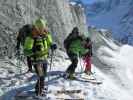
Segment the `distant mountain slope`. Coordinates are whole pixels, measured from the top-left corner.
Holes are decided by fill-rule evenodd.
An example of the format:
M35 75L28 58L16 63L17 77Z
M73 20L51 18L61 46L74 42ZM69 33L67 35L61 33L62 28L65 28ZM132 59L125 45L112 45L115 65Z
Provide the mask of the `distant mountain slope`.
M132 37L133 37L133 35L132 35L131 34L133 34L133 10L132 11L133 7L133 1L131 0L100 0L100 1L93 3L95 4L89 5L84 5L88 21L88 25L93 25L100 28L106 28L113 32L113 34L112 34L114 38L120 40L124 37L129 35L129 33L131 38ZM129 42L129 44L133 44L133 40L131 39L127 42Z

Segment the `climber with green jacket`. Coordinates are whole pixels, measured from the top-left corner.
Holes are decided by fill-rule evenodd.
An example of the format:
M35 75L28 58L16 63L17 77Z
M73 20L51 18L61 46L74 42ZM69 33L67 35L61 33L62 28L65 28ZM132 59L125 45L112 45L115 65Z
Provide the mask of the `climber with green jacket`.
M47 31L46 25L46 21L41 18L40 18L36 20L33 25L32 31L31 31L30 35L28 35L25 39L23 49L24 47L24 55L28 57L30 57L32 64L34 67L37 74L38 78L35 88L35 91L36 95L40 95L40 96L44 95L44 91L43 91L45 83L44 84L46 74L47 72L47 67L48 63L47 61L49 50L50 48L52 51L55 50L57 48L56 44L52 44L52 38L50 32Z
M72 79L76 78L74 77L74 73L78 63L78 57L82 57L87 51L87 49L85 49L83 44L84 42L84 37L80 35L79 34L79 29L76 27L74 27L72 31L64 41L64 46L66 50L67 54L69 57L72 63L70 65L67 69L66 71L67 77L67 78Z
M28 24L24 25L19 29L19 31L17 33L17 37L16 41L17 39L16 50L16 55L19 56L20 56L20 51L21 47L20 49L21 45L23 48L24 44L25 38L30 35L31 35L33 26L34 25ZM26 72L32 72L32 65L30 57L27 56L26 59L27 57L27 61L28 71Z

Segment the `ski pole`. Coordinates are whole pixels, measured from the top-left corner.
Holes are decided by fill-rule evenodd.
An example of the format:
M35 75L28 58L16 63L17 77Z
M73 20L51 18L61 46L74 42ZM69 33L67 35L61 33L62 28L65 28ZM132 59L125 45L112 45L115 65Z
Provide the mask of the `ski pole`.
M51 72L53 59L54 51L52 49L51 52L52 50L51 55L50 63L49 72ZM48 75L48 81L49 83L50 77L50 75ZM47 89L46 89L48 92L48 84L47 85Z
M80 62L81 70L81 74L83 72L83 68L82 63L80 58Z
M20 75L21 73L21 67L20 64L21 66L20 61L21 57L20 52L19 50L17 53L17 67L19 71Z
M53 60L54 51L52 50L51 54L50 65L50 70L48 71L51 71Z
M79 52L78 55L78 59L80 66L81 74L83 72L83 68L81 60L79 56Z

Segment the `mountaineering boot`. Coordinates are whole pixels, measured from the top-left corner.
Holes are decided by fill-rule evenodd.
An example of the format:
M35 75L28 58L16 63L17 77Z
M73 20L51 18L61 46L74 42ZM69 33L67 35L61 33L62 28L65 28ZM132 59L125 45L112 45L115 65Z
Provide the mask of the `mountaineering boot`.
M33 72L32 68L32 64L31 59L30 57L27 57L27 59L28 71L26 72Z
M90 72L92 71L86 70L83 72L88 75L92 75L94 73Z
M75 74L69 73L67 77L67 78L71 80L75 80L77 78L73 75Z
M35 94L38 95L38 80L35 86Z
M73 72L68 69L67 68L66 73L64 77L67 79L73 80L77 78L76 77L75 78Z
M37 83L35 87L35 92L37 96L45 96L45 92L43 91L44 89L44 78L41 77L37 82Z

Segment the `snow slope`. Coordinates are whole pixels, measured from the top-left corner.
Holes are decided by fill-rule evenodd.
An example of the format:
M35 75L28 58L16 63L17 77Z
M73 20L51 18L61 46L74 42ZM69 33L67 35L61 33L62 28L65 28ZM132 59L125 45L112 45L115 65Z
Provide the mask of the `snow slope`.
M52 100L57 100L54 98L63 98L70 99L83 98L86 100L132 100L133 87L132 83L133 77L133 63L131 59L133 59L133 55L131 55L133 51L133 47L131 47L127 45L121 46L123 47L118 47L113 43L109 42L108 40L103 37L110 46L111 48L106 47L108 46L104 46L98 49L97 54L97 55L100 59L105 65L100 70L99 66L95 66L95 64L91 65L93 66L93 72L96 72L95 77L103 82L103 84L99 85L95 85L93 84L80 81L73 81L65 80L62 78L58 77L57 73L58 74L64 72L67 67L70 63L70 62L67 58L66 54L58 50L55 54L54 61L53 63L51 72L49 72L50 78L50 79L47 83L49 87L49 90L53 90L54 91L64 89L81 89L83 93L77 94L61 94L63 95L48 94L48 95L51 99ZM19 68L16 66L17 62L16 60L12 60L6 59L8 60L2 60L1 58L0 63L0 75L1 73L0 80L0 92L1 98L0 100L14 100L14 96L17 92L22 91L26 91L33 90L34 88L35 83L37 76L32 73L25 73L26 69L26 65L22 64L23 67ZM81 66L82 65L78 64L78 69L77 67L76 72L80 72ZM21 75L19 72L21 68ZM48 80L46 77L46 81Z

